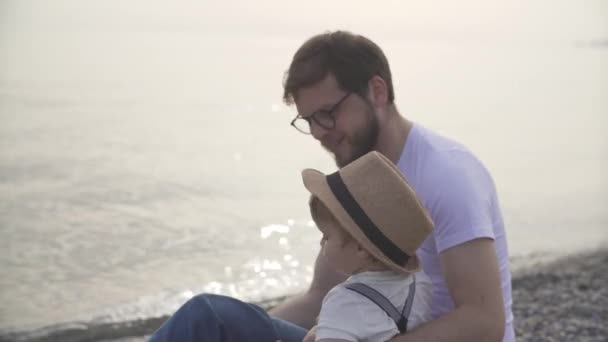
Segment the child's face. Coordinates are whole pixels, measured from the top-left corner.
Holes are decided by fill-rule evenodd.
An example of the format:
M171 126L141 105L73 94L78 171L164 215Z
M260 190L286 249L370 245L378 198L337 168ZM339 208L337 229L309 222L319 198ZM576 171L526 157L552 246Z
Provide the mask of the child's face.
M322 219L317 224L319 229L323 234L320 244L322 253L327 259L333 268L346 274L354 274L363 268L365 263L364 254L360 249L358 243L351 237L346 234L348 234L334 219Z

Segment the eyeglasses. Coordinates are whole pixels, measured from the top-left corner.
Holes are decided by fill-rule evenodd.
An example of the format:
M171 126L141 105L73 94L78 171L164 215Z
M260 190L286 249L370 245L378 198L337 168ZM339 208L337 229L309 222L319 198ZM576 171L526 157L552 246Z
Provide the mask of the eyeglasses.
M299 114L292 120L291 125L295 128L302 133L307 134L311 134L311 126L313 121L317 124L325 129L329 130L335 128L335 112L343 101L345 101L352 93L351 91L345 95L335 104L331 108L327 109L321 109L307 116L303 116Z

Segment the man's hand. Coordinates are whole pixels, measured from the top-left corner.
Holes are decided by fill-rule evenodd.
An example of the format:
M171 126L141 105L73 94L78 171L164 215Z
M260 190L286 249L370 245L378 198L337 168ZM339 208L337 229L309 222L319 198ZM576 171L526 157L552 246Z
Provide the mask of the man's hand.
M409 342L422 341L429 342L452 341L502 341L505 330L505 319L499 269L493 239L482 238L466 242L443 251L440 255L440 261L449 292L455 306L454 310L436 320L428 322L403 335L398 336L390 341L397 342Z
M302 342L315 342L316 332L317 326L315 325L308 331Z

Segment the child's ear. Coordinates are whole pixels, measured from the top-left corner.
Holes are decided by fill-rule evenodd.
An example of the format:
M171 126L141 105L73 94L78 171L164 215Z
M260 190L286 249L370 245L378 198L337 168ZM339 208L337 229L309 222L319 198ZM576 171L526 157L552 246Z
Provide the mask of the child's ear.
M357 250L357 256L364 260L371 259L373 259L370 253L366 250L359 244L358 243Z

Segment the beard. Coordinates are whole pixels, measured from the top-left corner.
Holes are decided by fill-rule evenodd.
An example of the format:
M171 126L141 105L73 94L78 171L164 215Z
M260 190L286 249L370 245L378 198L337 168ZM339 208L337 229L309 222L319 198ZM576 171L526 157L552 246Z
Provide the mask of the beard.
M351 146L352 150L350 154L341 156L334 153L334 158L336 163L339 168L343 167L373 150L377 143L379 132L379 124L373 108L370 106L366 112L367 120L365 124L350 137L346 137L347 143Z

